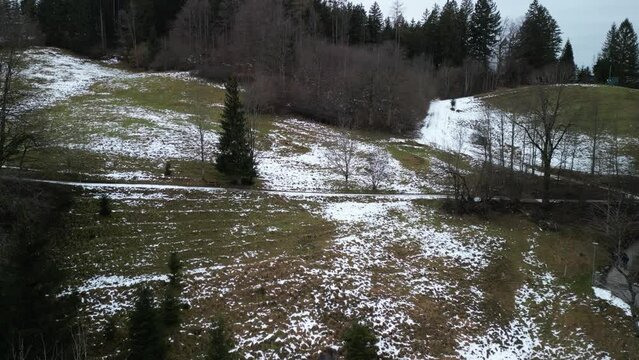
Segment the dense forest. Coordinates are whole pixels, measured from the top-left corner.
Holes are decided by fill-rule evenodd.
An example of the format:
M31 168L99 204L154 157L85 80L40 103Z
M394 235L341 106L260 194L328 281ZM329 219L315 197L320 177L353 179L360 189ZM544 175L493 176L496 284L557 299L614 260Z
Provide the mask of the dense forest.
M575 66L571 41L562 39L559 25L546 8L537 1L533 1L521 23L502 18L494 0L464 1L458 3L453 0L424 11L422 19L408 21L402 14L402 4L397 0L386 18L376 2L370 9L345 1L306 0L104 0L89 2L78 0L22 0L21 12L36 22L46 37L47 44L94 56L120 56L132 66L144 68L194 70L204 77L221 80L235 73L248 88L248 107L255 111L289 111L334 124L347 124L352 127L371 128L399 133L413 131L424 116L429 97L459 97L522 84L606 81L612 77L623 86L638 86L637 35L628 19L612 27L593 70Z

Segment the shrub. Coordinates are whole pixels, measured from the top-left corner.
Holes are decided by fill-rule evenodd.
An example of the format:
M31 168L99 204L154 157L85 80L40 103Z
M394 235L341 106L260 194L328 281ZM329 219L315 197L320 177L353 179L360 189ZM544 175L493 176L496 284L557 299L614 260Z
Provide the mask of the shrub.
M164 168L164 175L165 177L169 177L173 175L173 172L171 163L168 161L167 161Z
M129 325L129 354L128 359L151 360L161 360L166 358L166 343L164 337L164 328L159 316L158 311L154 304L153 295L151 289L147 287L143 287L139 292L135 304L134 309L130 316Z
M219 317L213 321L213 327L209 333L209 346L207 350L206 357L207 360L235 360L240 358L237 353L232 351L235 347L235 343L229 330L226 326L225 320L221 317Z
M368 326L355 322L344 334L343 339L344 343L345 359L350 360L366 360L377 359L377 339L373 331Z
M99 206L100 208L99 213L101 216L106 217L110 216L112 212L111 203L111 201L107 195L103 195L100 197Z

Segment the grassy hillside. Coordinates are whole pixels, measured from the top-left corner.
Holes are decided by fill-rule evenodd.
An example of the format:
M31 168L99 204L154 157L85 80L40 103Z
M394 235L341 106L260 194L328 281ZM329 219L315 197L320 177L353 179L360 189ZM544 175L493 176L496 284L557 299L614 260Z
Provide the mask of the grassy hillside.
M617 130L621 136L639 137L639 90L618 87L604 86L569 86L564 89L563 96L563 111L567 120L575 124L578 129L584 132L589 132L593 126L594 108L598 107L599 117L606 131L612 133ZM494 107L513 113L522 114L527 113L533 108L538 96L539 87L532 86L517 89L499 91L480 98Z
M200 358L207 344L207 331L214 316L225 314L240 351L247 358L312 358L322 347L339 345L343 331L353 320L369 323L378 336L382 359L419 358L566 358L630 358L639 350L639 343L630 333L628 318L622 311L593 296L591 286L592 266L602 270L609 261L604 254L593 259L592 242L598 238L583 225L586 214L573 222L562 221L559 231L544 231L530 219L535 207L481 216L455 217L440 211L441 202L405 196L391 197L372 193L364 172L366 155L378 153L388 157L388 177L380 192L409 193L441 193L449 191L446 164L457 161L452 153L416 140L360 131L350 133L356 143L358 161L348 189L326 160L342 130L312 122L261 114L250 114L255 125L261 181L252 189L174 188L167 184L228 186L228 182L212 165L224 92L219 84L204 83L183 73L140 74L117 70L47 49L32 54L34 67L40 63L52 68L67 64L68 70L40 80L32 70L32 85L54 100L44 102L29 115L45 120L47 140L25 155L22 172L17 159L9 170L24 176L109 183L84 185L68 215L70 240L61 247L57 258L70 277L66 287L81 294L81 312L90 322L92 355L115 359L123 349L128 314L139 286L150 285L158 298L164 291L169 253L177 252L184 263L184 323L172 337L170 358L180 360ZM489 100L509 111L525 111L533 88L498 93ZM527 196L536 196L540 177L531 174L520 182ZM203 122L206 156L203 175L198 150L198 125ZM564 187L553 185L553 196L562 197L569 192L594 194L569 183ZM114 212L108 217L98 216L100 196L108 195ZM473 156L466 154L457 166L470 173L476 165ZM109 322L115 326L115 340L106 340L103 331ZM573 208L556 208L552 218L575 213ZM476 108L458 111L450 113L471 118ZM173 176L163 176L164 164L173 163ZM574 87L568 91L613 90ZM450 122L449 112L441 112L442 121Z

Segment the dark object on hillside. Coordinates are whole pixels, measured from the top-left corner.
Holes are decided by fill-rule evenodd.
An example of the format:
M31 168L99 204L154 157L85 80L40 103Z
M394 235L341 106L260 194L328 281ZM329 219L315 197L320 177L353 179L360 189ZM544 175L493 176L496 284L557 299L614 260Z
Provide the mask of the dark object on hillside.
M557 232L555 231L559 231L559 225L554 221L546 219L545 219L538 221L538 223L537 223L543 230Z
M335 349L328 347L327 346L319 355L318 360L337 360L338 358L338 353Z
M15 359L18 349L29 350L29 356L23 359L47 358L52 359L63 350L71 349L73 342L73 331L80 299L75 293L63 295L59 293L70 279L66 277L66 272L61 270L56 256L67 240L65 219L72 205L73 193L68 188L45 184L34 184L19 181L3 180L0 184L0 241L2 250L0 254L0 352L0 359Z
M626 269L629 261L629 258L626 252L623 252L621 256L622 265L624 269Z
M229 328L227 327L226 322L223 317L219 316L212 322L212 328L209 332L209 343L206 355L206 360L236 360L240 358L239 354L233 351L236 345L233 339L233 335Z
M129 350L128 359L149 360L159 360L166 359L167 344L164 338L164 330L160 315L155 303L153 293L149 287L145 286L139 290L135 303L134 308L130 315L129 322L129 329L128 344Z
M173 175L173 172L172 167L170 161L167 161L164 168L164 175L165 177L169 177Z
M255 149L255 141L253 132L246 118L240 97L237 79L232 77L225 85L226 90L226 94L221 122L222 132L220 136L216 161L216 169L232 178L235 183L245 185L252 184L255 177L257 177L257 165Z
M182 278L182 270L183 266L176 252L170 254L168 262L168 266L170 273L169 278L169 282L165 291L165 296L162 303L162 315L165 326L169 329L178 329L181 322L181 316L182 305L180 298L183 287L181 282Z
M110 216L112 212L111 203L111 202L107 195L102 195L100 198L99 206L100 206L99 214L104 217L106 217Z
M345 356L345 360L370 360L377 359L377 339L372 329L365 325L356 322L348 329L347 329L343 336Z

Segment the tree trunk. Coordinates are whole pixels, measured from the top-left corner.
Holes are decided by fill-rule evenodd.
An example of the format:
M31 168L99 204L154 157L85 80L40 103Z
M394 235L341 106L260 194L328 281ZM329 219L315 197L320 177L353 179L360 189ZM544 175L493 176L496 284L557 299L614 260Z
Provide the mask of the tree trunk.
M8 59L6 63L5 73L5 77L2 92L2 97L0 105L0 169L5 164L7 157L5 153L5 149L7 140L7 127L8 117L9 95L11 91L12 80L13 64L15 54L15 50L11 49L9 52Z
M544 179L543 184L542 203L545 208L549 205L549 193L551 178L551 161L549 157L543 155Z

